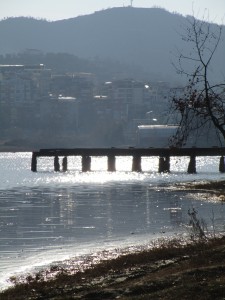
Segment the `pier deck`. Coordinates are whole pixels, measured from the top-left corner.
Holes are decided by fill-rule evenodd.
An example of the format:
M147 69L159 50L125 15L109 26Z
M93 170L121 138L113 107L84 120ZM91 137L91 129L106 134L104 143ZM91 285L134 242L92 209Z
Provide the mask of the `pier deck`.
M193 156L191 155L200 156L216 156L225 155L225 147L219 148L220 147L210 148L137 148L131 147L129 148L85 148L63 149L42 149L38 151L34 152L37 157L43 156L57 156L55 155L62 156L148 156L179 156Z
M125 148L113 148L90 148L58 149L41 149L38 151L34 151L32 155L31 170L35 172L37 171L37 157L54 157L54 170L59 172L60 168L59 161L59 157L63 157L63 171L67 171L67 156L82 156L82 170L83 172L91 170L91 157L96 156L104 156L108 157L108 171L115 171L116 169L115 164L116 156L133 156L132 171L141 171L141 157L150 157L155 156L159 157L159 172L170 172L170 157L176 157L189 156L190 160L187 172L190 173L196 173L196 156L220 156L219 169L220 173L225 171L224 162L225 151L225 147L201 148L137 148L133 147Z

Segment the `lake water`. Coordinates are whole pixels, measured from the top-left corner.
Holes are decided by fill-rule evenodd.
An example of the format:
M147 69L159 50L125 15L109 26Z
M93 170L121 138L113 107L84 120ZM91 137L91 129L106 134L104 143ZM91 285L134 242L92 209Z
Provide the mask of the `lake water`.
M116 161L117 172L111 173L106 171L107 161L105 157L92 158L92 171L87 173L81 173L81 158L68 158L68 166L69 172L53 172L53 158L38 158L38 172L33 174L30 170L31 153L0 153L0 289L8 285L7 278L14 274L22 274L54 262L90 254L99 251L145 244L154 239L176 235L185 232L188 221L188 209L196 208L198 215L205 220L209 227L214 224L217 230L223 230L225 222L225 212L224 205L207 199L203 199L201 194L194 194L172 188L174 183L197 180L223 179L223 175L218 172L219 158L197 158L197 174L191 175L186 173L188 162L188 158L171 158L171 174L157 174L158 160L154 158L142 158L142 173L131 172L131 158L118 157Z

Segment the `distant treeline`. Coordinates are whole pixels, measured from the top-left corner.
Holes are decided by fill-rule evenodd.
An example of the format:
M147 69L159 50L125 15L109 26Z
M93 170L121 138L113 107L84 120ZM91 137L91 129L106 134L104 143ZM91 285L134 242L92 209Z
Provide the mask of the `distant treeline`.
M67 73L86 72L95 74L100 79L104 80L108 80L114 78L118 76L127 77L140 78L142 72L139 68L108 59L109 60L102 60L97 57L91 60L80 58L75 55L66 53L42 53L41 51L37 53L31 53L28 51L24 51L26 52L13 54L0 55L0 64L20 64L27 65L40 64L44 64L47 68L51 69L53 73Z

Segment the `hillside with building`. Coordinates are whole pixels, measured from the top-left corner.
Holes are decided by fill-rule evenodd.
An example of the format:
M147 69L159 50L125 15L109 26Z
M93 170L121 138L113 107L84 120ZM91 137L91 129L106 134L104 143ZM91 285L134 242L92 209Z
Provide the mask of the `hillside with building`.
M152 83L131 79L120 79L99 83L95 75L91 73L76 73L56 74L42 64L40 65L0 65L0 135L2 146L45 147L53 146L64 147L76 147L83 146L87 147L100 146L137 145L138 125L146 125L167 123L168 96L170 88L167 83Z
M15 53L22 52L26 49L37 49L46 53L66 53L73 54L84 59L91 59L96 61L107 60L113 62L118 62L141 68L150 80L175 81L180 80L180 76L177 76L172 64L177 58L177 50L182 51L182 49L188 47L181 38L185 26L189 17L184 17L175 13L170 13L164 9L154 8L118 7L96 12L93 14L81 16L65 20L50 22L43 20L37 20L30 18L11 18L0 21L0 54ZM224 41L219 48L215 56L215 64L223 64L225 69L224 50ZM221 77L221 73L215 69L214 77Z
M40 65L0 65L0 149L11 148L33 149L53 147L122 147L128 146L147 147L168 147L170 138L175 132L176 124L174 117L169 110L169 98L174 89L167 82L150 82L132 79L117 79L110 81L100 82L94 73L73 73L57 74L42 64ZM198 140L214 146L218 143L207 136L207 131L198 134ZM193 137L189 146L196 145L197 139Z
M29 18L11 18L0 21L0 38L2 42L0 48L0 149L16 148L27 149L53 147L122 147L131 146L154 147L161 144L168 145L169 133L173 133L177 122L169 108L169 98L174 92L182 94L184 90L181 75L177 76L171 62L171 54L175 48L182 49L183 42L179 35L179 31L187 18L157 8L147 9L128 7L103 10L90 15L55 22L51 22ZM222 39L215 57L215 63L221 66L225 64L223 52L224 40ZM189 145L195 146L197 141L193 136ZM202 130L202 137L203 145L206 140L206 134ZM222 75L214 69L214 79ZM209 138L210 143L214 146L218 143Z

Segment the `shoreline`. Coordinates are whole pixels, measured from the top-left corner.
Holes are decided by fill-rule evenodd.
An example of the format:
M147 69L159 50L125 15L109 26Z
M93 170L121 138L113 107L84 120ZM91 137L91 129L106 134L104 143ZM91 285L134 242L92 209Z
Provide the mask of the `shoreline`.
M28 276L27 283L18 284L0 294L1 300L10 299L20 300L25 299L52 299L56 300L71 299L121 299L125 300L132 299L165 299L169 300L182 299L222 299L224 298L213 297L217 294L223 296L225 291L225 255L225 237L206 239L194 241L185 245L178 240L173 240L163 243L158 247L147 250L120 256L117 258L103 261L84 270L79 271L71 276L66 269L54 267L52 271L57 273L54 280L45 281L38 273L34 278ZM197 291L201 293L197 297Z
M55 279L46 281L43 274L37 273L34 277L28 276L25 283L20 284L15 277L14 280L15 286L0 293L0 300L9 299L52 299L56 300L71 299L142 299L193 299L221 299L225 292L225 237L220 238L202 239L195 239L195 241L186 245L180 240L173 240L162 243L160 247L156 247L151 249L143 249L139 252L120 255L116 258L102 261L98 264L92 264L86 269L81 269L75 274L71 274L67 269L55 266L48 270L49 274L49 278L54 275ZM221 201L221 195L225 195L225 181L214 181L201 183L195 182L174 185L178 188L185 186L186 191L197 190L217 196L217 201ZM198 297L196 293L201 293Z
M180 183L175 183L175 187L176 187L179 189L184 189L187 191L194 192L198 191L202 193L203 194L208 195L218 201L221 202L225 201L225 179L223 180L209 180L201 182L187 182L179 184Z

